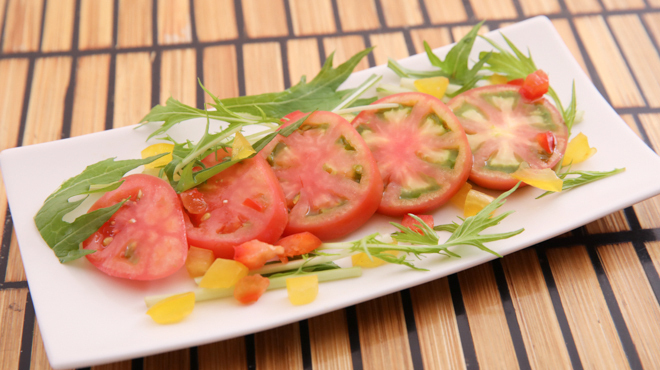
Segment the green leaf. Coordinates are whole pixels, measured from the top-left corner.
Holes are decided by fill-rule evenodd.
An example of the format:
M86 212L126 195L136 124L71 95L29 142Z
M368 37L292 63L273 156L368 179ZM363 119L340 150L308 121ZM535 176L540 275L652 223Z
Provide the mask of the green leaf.
M99 190L89 190L93 185L104 185L103 190L111 190L118 187L121 183L113 184L119 180L128 172L138 167L152 162L167 154L165 153L144 159L115 161L113 157L89 166L80 174L67 180L54 192L48 197L34 218L35 223L40 234L62 263L73 260L95 251L89 250L79 250L79 244L95 232L120 208L123 203L119 203L113 206L99 209L90 213L80 216L70 223L63 220L64 216L79 207L89 194ZM81 199L69 200L74 197L78 197Z
M564 179L562 187L562 192L593 182L600 180L625 171L625 168L621 168L608 171L571 171L565 172L560 175L561 178ZM547 191L535 199L538 199L547 195L555 192ZM573 178L565 178L568 176L578 176Z
M513 55L508 51L492 40L484 36L480 36L500 52L492 52L490 59L488 60L488 64L485 68L499 74L505 75L512 79L524 78L538 69L533 60L529 51L526 57L506 36L502 35L507 44L514 53ZM481 52L480 57L488 53L486 52Z

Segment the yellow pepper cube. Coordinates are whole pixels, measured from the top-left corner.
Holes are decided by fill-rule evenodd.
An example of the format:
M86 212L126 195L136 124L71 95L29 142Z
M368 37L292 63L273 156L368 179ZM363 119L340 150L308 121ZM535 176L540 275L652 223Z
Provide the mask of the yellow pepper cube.
M150 308L147 313L157 324L170 324L180 322L193 311L195 303L195 294L192 292L188 292L172 296L162 300L157 303Z
M171 162L173 158L172 153L174 148L174 144L160 143L157 144L154 144L142 150L141 155L143 159L152 156L163 153L170 153L160 158L155 161L145 165L145 168L151 169L164 166Z
M316 298L318 294L318 275L308 275L304 276L294 277L286 279L288 298L293 305L304 305L313 302Z
M378 267L387 263L386 261L374 256L373 255L371 259L366 253L358 253L351 256L352 262L353 267L373 268ZM399 251L387 251L383 252L394 256L398 255Z
M460 209L463 210L465 205L466 199L468 192L472 189L472 185L466 182L462 186L460 190L451 198L450 197L450 202L455 206Z
M206 272L199 283L199 287L216 289L221 288L228 288L232 287L242 278L248 275L248 268L239 262L232 260L217 258Z
M464 209L464 217L468 217L476 215L480 211L493 201L495 198L484 193L472 189L468 191L465 202Z
M207 249L199 248L191 246L188 252L185 264L187 270L190 277L193 278L203 276L213 263L215 261L215 257L213 251Z
M433 77L420 79L414 81L415 88L420 92L428 94L433 96L439 99L443 98L447 89L449 82L448 78L442 76Z
M232 153L231 160L238 160L243 159L248 157L256 152L251 145L247 139L238 131L235 135L234 141L232 147Z

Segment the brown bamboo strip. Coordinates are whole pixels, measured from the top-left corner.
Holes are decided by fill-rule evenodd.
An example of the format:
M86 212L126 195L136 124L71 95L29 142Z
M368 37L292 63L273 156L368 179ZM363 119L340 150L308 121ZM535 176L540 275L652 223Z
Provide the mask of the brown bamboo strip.
M499 20L503 19L516 18L518 15L512 0L500 0L496 1L482 0L470 0L474 13L477 19Z
M554 14L561 12L561 8L557 0L521 0L520 2L524 15L527 16Z
M235 16L234 2L231 0L195 0L194 5L195 25L198 39L203 42L208 42L220 40L228 40L238 38L238 33Z
M423 22L423 17L418 0L380 0L383 8L383 11L386 24L390 27L404 27L422 24Z
M464 6L461 0L445 0L441 1L427 0L423 0L431 23L436 24L442 24L459 22L463 22L467 20L467 14Z
M625 56L632 71L635 76L642 91L646 98L647 105L654 108L660 107L660 57L652 42L642 24L638 15L624 15L622 16L614 16L608 17L608 22Z
M189 0L162 0L158 2L157 12L158 32L158 44L172 44L187 43L192 41L192 28L191 21L190 4Z
M0 363L3 369L18 369L19 359L21 351L21 342L26 302L28 289L7 289L0 291L0 326L3 330L0 330Z
M283 0L241 0L242 3L246 34L251 38L284 36L288 35L287 20Z
M150 356L144 358L144 370L156 370L169 369L186 370L190 369L190 352L188 348L176 351L168 352L156 355Z
M196 55L194 49L177 49L163 52L161 62L161 85L160 98L161 104L165 104L166 100L171 96L185 104L192 106L196 106L196 90L197 86L196 63Z
M599 4L598 0L575 0L573 1L569 1L565 2L567 7L570 12L574 14L595 13L599 13L603 10Z
M8 0L9 2L7 10L2 51L6 53L35 51L39 49L43 0Z
M108 86L110 55L106 54L101 54L82 57L77 60L76 77L76 84L74 94L74 102L71 129L71 136L76 136L96 132L103 131L105 127L105 122Z
M52 369L48 360L43 343L42 337L39 328L37 320L35 320L33 335L31 354L30 367L31 370L48 370Z
M606 9L610 11L623 10L635 10L644 9L646 6L644 0L602 0L603 4Z
M15 232L12 233L6 271L5 280L7 282L13 282L26 281L26 277L25 273Z
M423 363L425 369L465 369L466 366L450 290L447 278L442 278L410 289L412 303Z
M412 362L402 304L399 293L395 293L357 305L357 313L362 361L365 369L412 369Z
M239 96L237 69L236 50L234 45L227 45L205 48L203 56L203 83L207 89L219 98L226 98L235 97ZM213 102L213 99L207 94L205 94L205 102Z
M340 370L352 368L352 361L348 329L344 310L340 310L308 319L310 341L312 360L312 368L320 370Z
M380 27L378 16L375 4L375 0L365 0L361 1L347 0L337 0L338 9L341 27L344 32L358 31L376 29Z
M315 1L299 0L288 0L290 5L293 29L295 35L299 36L336 33L336 26L334 20L334 14L330 0L319 0Z
M491 263L486 263L459 273L458 275L466 311L475 348L476 355L480 368L485 369L495 368L510 369L515 369L519 368L518 362L509 330Z
M396 33L392 33L374 34L370 35L370 39L371 45L376 47L373 52L376 64L379 65L387 64L388 58L391 58L397 60L409 56L407 47L403 33L398 32Z
M284 89L282 62L280 44L275 42L266 43L246 44L243 47L243 58L245 77L246 94L249 95L280 91Z
M323 43L326 57L334 52L333 63L335 66L344 62L353 55L360 51L365 49L365 45L363 37L359 36L344 36L342 37L328 37L323 39ZM369 66L367 58L363 58L356 67L354 71L363 70L369 68Z
M618 211L613 213L602 218L585 225L586 229L589 234L595 234L621 231L630 230L630 227L628 223L625 215L623 211Z
M639 119L650 141L652 149L658 154L660 155L660 114L640 114Z
M648 252L654 266L657 272L660 273L660 241L653 241L645 243L645 246Z
M641 138L641 133L632 115L629 115L625 114L627 115L622 115L620 116L628 126L637 136Z
M588 70L574 34L567 19L558 18L552 20L553 25L556 29L560 35L563 41L569 49L572 55L576 60L581 67L584 72L589 76Z
M70 79L71 57L40 58L35 62L34 73L23 140L23 145L28 145L60 139L64 107L64 100Z
M502 260L502 264L517 317L528 358L532 369L542 369L571 368L571 362L543 274L537 255L533 249L527 249L508 255Z
M131 370L132 368L132 363L129 359L128 361L125 361L108 364L95 366L91 367L92 370Z
M660 196L656 196L634 205L633 206L636 214L641 226L643 229L656 228L660 228Z
M43 52L62 51L70 50L72 45L73 29L75 10L75 0L63 0L56 2L47 2L41 49Z
M609 281L612 287L613 291L643 367L647 369L652 369L660 363L660 342L656 339L660 329L660 307L649 283L641 263L633 245L628 243L598 247L598 252Z
M643 15L643 19L647 28L648 32L656 39L654 40L660 40L660 12L650 12ZM660 7L660 0L656 0L657 7Z
M6 7L6 5L8 0L0 0L0 30L2 30L4 25L4 21L5 17L4 18Z
M644 106L644 101L621 54L618 49L612 36L604 20L601 16L589 16L575 18L574 23L593 64L607 92L611 104L615 107L633 107Z
M415 29L410 31L411 37L416 53L423 53L424 49L423 42L426 41L432 49L447 45L453 43L448 28L435 28Z
M246 351L244 337L240 337L197 347L198 349L198 356L199 370L214 370L220 368L230 370L242 370L247 368Z
M302 76L306 76L308 81L312 79L319 71L321 67L320 57L318 51L318 44L316 39L295 39L287 41L288 64L290 83L292 85L297 84Z
M127 53L117 55L116 60L115 84L113 114L113 127L117 128L137 124L144 117L151 107L151 58L149 53Z
M114 5L113 0L81 0L80 18L79 49L83 50L108 48L112 46L113 22L113 9Z
M272 369L276 370L280 369L285 370L302 368L302 358L299 327L298 323L291 324L255 334L256 369Z
M119 0L117 47L121 48L134 47L149 46L153 44L152 23L153 21L152 0Z
M584 368L610 368L625 369L630 368L611 316L587 251L584 245L570 248L557 248L548 250L547 255L572 335L576 344L577 350Z
M474 26L459 26L457 27L453 27L451 30L454 40L458 41L459 40L467 34L473 27ZM485 35L489 30L488 26L484 25L482 25L479 30L478 33L480 35Z

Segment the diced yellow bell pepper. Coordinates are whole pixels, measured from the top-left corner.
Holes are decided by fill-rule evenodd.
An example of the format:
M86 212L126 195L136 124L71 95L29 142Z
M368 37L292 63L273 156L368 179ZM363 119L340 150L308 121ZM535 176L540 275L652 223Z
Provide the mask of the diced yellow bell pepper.
M414 85L416 89L420 92L428 94L433 96L439 99L443 98L447 89L449 82L448 78L442 76L433 77L420 79L414 81Z
M304 305L313 302L316 298L318 294L318 275L308 275L304 276L294 277L286 279L288 298L293 305Z
M596 148L590 148L588 141L587 136L581 133L579 133L568 143L567 148L562 161L562 166L566 166L582 162L594 155L597 151Z
M215 257L213 251L207 249L199 248L191 246L188 252L185 264L187 270L190 277L193 278L203 276L213 263L215 261Z
M548 191L559 192L562 190L563 182L552 169L548 168L542 169L536 169L530 168L526 162L523 162L516 171L511 174L512 177L521 181L531 186Z
M195 295L192 291L187 293L184 293L175 295L162 300L157 303L150 308L147 313L157 324L170 324L182 321L186 317L193 311L195 303Z
M472 185L466 182L462 186L456 194L451 198L450 197L450 201L453 205L462 210L464 209L468 192L472 189Z
M142 149L141 155L143 159L152 156L163 153L170 153L162 157L153 162L152 162L144 166L146 169L161 167L166 165L173 160L172 153L174 148L174 144L161 143L151 145L143 150Z
M372 255L372 259L365 253L358 253L351 256L352 262L353 267L373 268L378 267L387 263L386 261ZM390 254L396 257L399 253L399 251L386 251L382 253Z
M246 266L239 262L232 260L217 258L206 272L199 283L199 287L204 288L229 288L234 286L237 282L239 280L248 274L248 269Z
M496 73L496 74L491 75L488 79L491 84L496 85L502 84L506 84L508 81L507 77Z
M247 139L238 131L235 135L234 141L232 147L232 153L231 160L240 160L248 157L256 152Z
M464 210L464 217L468 217L476 215L480 211L494 200L495 198L479 191L471 189L469 190L465 199Z

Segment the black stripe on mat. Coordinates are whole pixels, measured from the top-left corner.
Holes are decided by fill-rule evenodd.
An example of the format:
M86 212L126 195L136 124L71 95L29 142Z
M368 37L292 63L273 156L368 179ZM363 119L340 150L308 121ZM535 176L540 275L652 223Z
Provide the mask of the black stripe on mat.
M569 17L569 23L571 30L575 36L575 40L579 50L582 55L587 70L592 82L597 89L606 100L609 104L611 101L607 92L600 78L581 38L578 33L573 19Z
M413 305L409 289L404 289L400 294L408 338L412 362L414 369L424 369L419 338L418 333L416 328L416 324Z
M108 86L106 104L105 124L104 126L105 130L113 129L114 118L115 90L116 68L116 61L117 55L113 53L110 57L108 76ZM112 45L116 46L118 42L119 14L119 0L114 0L113 9L113 28Z
M255 338L255 334L249 334L244 337L245 348L246 354L246 359L247 369L252 370L256 370L256 357Z
M6 271L8 266L9 253L10 249L12 233L13 229L13 222L11 218L11 214L9 206L7 206L5 216L5 220L3 225L3 229L2 236L0 240L0 283L4 283L6 275Z
M470 326L467 316L460 286L457 274L448 275L448 282L456 318L456 322L459 333L464 358L467 370L479 369L479 364L476 355L475 347L471 333Z
M31 365L32 345L34 335L35 321L35 314L31 294L28 292L26 304L24 312L24 318L21 342L21 349L19 357L19 363L18 370L31 370Z
M339 8L337 2L337 0L331 0L331 3L333 11L333 17L335 22L336 28L336 33L342 34L342 29L341 18L339 12Z
M311 350L311 341L310 337L309 324L308 320L303 320L299 322L299 332L301 348L302 361L303 369L307 370L311 370L313 367L312 357Z
M383 30L388 28L387 25L384 13L381 2L377 0L374 2L377 14L379 21L380 24L379 29Z
M352 366L353 370L363 370L363 362L362 358L360 342L359 327L356 309L356 306L350 306L345 309L346 319L349 337L349 340L351 352Z
M2 23L2 27L0 30L0 46L4 45L4 38L7 21L8 16L7 15L8 10L10 1L6 1L4 5L4 9Z
M43 41L44 31L45 21L48 3L48 0L43 0L42 7L42 11L40 25L40 30L39 28L40 35L39 46L39 50L43 50Z
M189 363L190 369L188 370L198 370L199 368L198 347L197 346L189 348Z

